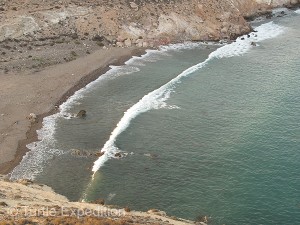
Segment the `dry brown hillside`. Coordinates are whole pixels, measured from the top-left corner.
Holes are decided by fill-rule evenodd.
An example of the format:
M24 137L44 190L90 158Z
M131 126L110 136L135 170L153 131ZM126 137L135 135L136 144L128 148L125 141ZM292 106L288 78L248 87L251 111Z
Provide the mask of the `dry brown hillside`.
M2 0L0 4L0 41L10 38L29 40L34 39L42 39L56 38L60 36L69 36L73 38L88 39L93 39L105 44L110 43L129 46L135 44L139 46L143 46L162 44L173 41L194 40L217 40L221 39L232 38L250 31L250 27L243 17L270 9L273 5L294 4L300 2L296 0L216 0L97 0L87 0L87 1L75 0Z
M80 0L0 0L0 71L6 73L17 70L30 69L38 70L47 66L73 60L80 56L87 55L98 49L112 46L121 47L129 47L134 46L147 48L175 42L229 39L234 39L238 36L250 32L251 28L245 19L256 15L265 13L273 7L285 5L289 6L299 3L299 0L88 0L84 1Z

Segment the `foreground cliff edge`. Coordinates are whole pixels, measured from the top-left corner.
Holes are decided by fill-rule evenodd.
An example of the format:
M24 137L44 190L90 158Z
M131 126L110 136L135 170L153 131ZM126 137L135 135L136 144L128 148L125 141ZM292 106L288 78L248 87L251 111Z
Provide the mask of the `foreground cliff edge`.
M36 184L27 180L22 180L14 182L10 182L6 177L0 175L0 225L2 221L6 221L2 224L9 224L9 222L13 222L16 224L57 224L66 223L73 224L77 223L84 224L167 224L181 225L188 224L194 224L194 222L173 217L168 217L164 212L153 209L146 212L131 211L128 207L124 208L116 208L112 206L107 206L101 204L96 204L76 202L71 202L65 197L54 192L50 187L40 184ZM197 224L204 224L206 223L200 222Z

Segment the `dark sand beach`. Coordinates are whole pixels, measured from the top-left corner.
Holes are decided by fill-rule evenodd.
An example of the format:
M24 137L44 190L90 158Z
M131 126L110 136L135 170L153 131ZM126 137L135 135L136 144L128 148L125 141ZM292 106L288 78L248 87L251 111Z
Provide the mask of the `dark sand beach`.
M89 55L77 59L73 61L51 66L37 72L33 70L15 71L0 74L1 79L0 88L0 110L0 174L7 174L19 163L24 155L28 150L26 146L27 144L37 140L36 130L42 127L43 118L56 112L59 105L75 92L97 78L108 70L110 65L121 65L134 55L142 55L146 50L142 48L111 48L109 49L101 49L96 51ZM27 118L31 112L38 116L36 122L30 122Z

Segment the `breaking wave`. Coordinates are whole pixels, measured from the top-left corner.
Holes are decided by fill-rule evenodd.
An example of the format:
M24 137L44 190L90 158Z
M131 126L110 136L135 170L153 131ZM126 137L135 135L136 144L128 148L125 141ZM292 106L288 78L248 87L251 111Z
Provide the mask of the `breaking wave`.
M235 42L221 47L210 54L206 60L187 69L171 80L159 88L149 93L142 98L134 105L126 111L114 130L112 132L109 138L101 150L104 154L95 161L92 170L95 174L108 159L114 158L115 153L122 151L115 145L117 137L128 128L132 120L142 113L146 112L152 109L158 109L166 106L165 102L170 96L176 87L177 84L181 82L181 79L188 76L204 67L208 62L214 59L228 58L245 54L258 42L268 39L276 37L284 31L284 28L272 22L269 22L258 27L251 33L238 38ZM167 49L180 49L180 45L177 45L164 47Z

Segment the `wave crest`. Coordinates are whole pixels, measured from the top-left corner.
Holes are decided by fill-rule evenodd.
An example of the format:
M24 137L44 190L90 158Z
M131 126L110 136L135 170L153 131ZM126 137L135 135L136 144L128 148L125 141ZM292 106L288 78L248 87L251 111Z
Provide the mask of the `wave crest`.
M115 153L120 150L115 146L115 142L117 138L121 133L127 129L130 124L132 120L142 113L146 112L152 109L158 109L166 106L165 101L169 98L172 91L176 88L176 84L180 82L182 78L188 76L204 67L210 60L215 59L225 58L242 55L249 51L252 46L253 42L257 42L265 40L271 38L275 37L282 33L284 29L280 26L273 23L274 22L270 22L260 26L256 28L255 32L250 33L249 35L245 35L239 38L234 42L219 48L210 54L208 58L204 61L189 68L184 71L170 81L159 88L151 92L146 95L124 113L124 115L118 123L116 127L111 134L108 141L106 142L101 150L104 154L97 160L94 163L92 170L95 174L104 164L109 158L113 158ZM164 48L169 49L177 49L178 47L170 46Z

